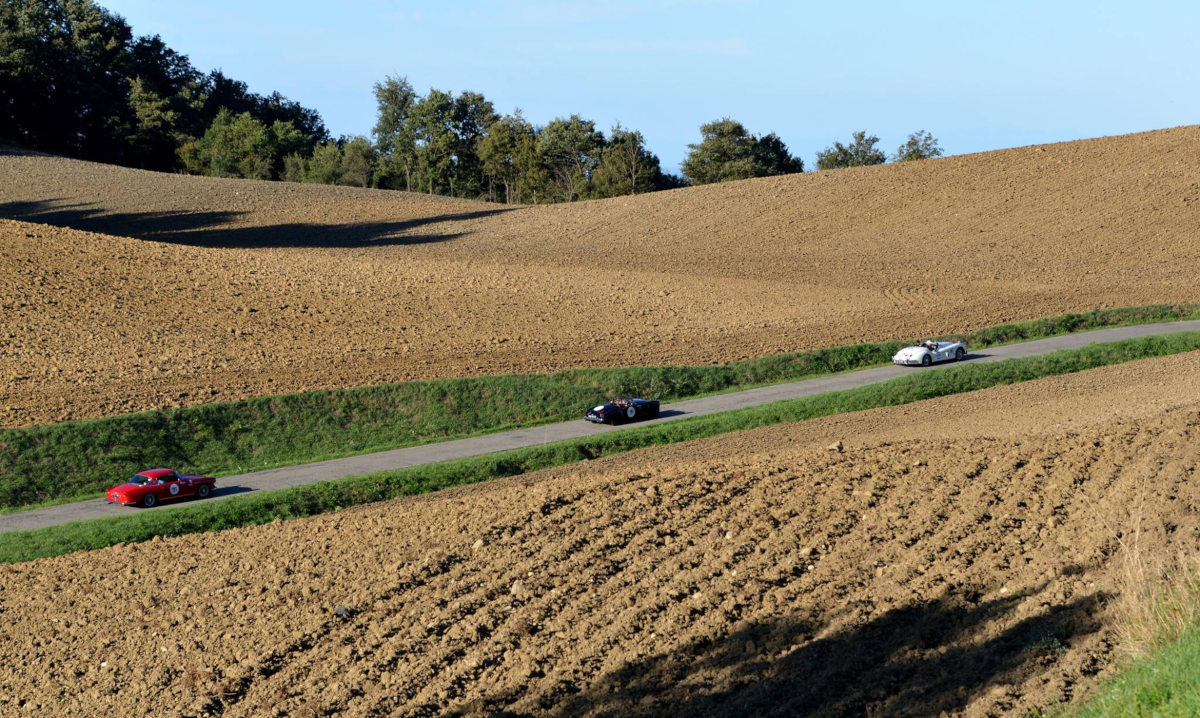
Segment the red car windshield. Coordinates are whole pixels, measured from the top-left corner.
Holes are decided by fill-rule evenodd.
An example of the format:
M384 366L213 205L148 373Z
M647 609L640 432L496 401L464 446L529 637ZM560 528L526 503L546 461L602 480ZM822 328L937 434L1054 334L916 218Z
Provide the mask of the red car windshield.
M139 474L135 474L129 482L130 483L138 485L143 485L147 484L151 480L146 477Z

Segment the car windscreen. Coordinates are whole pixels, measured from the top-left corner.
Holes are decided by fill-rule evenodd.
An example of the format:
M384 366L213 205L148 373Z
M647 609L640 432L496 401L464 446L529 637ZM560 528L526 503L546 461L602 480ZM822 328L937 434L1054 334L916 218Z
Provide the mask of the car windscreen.
M139 485L143 485L145 484L150 480L144 476L139 474L135 474L128 483Z

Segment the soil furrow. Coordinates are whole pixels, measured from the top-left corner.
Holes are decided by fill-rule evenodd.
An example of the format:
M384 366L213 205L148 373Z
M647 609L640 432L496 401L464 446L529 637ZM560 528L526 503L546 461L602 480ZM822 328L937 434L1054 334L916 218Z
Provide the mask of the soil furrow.
M569 467L295 521L118 547L0 568L0 653L12 658L0 672L0 714L20 714L373 715L519 714L580 716L762 714L1017 715L1077 694L1111 666L1117 634L1112 598L1125 589L1122 568L1134 544L1148 560L1194 552L1200 529L1200 486L1191 480L1200 459L1199 433L1200 397L1200 355L1194 353L932 401L662 447Z

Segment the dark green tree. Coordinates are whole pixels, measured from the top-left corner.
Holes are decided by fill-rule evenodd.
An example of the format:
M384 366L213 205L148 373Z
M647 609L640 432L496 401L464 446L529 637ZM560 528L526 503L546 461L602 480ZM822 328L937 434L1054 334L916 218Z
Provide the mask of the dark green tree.
M742 124L729 118L724 118L701 126L702 141L697 144L689 144L689 154L680 165L683 173L693 184L703 184L755 177L754 138Z
M203 136L223 108L237 117L246 112L271 131L280 123L274 142L290 145L293 131L322 140L327 134L318 114L276 93L264 97L249 92L245 85L217 72L202 77L185 57L167 47L158 36L134 38L126 21L89 0L6 0L0 3L0 137L26 146L87 159L158 169L177 169L179 147ZM281 161L271 171L281 171Z
M125 137L135 123L127 99L129 90L127 49L132 40L131 31L123 19L86 0L8 0L0 4L0 135L16 142L54 152L110 162L121 161L126 153Z
M761 138L753 135L740 123L727 117L701 126L702 142L689 145L689 154L680 166L684 176L695 185L791 173L803 171L803 164L800 159L791 156L782 140L774 132Z
M288 122L303 134L313 137L314 144L331 139L317 111L306 108L276 92L268 96L263 96L250 92L246 83L228 77L219 70L214 70L202 81L202 92L203 98L202 117L214 119L221 109L226 109L236 116L245 113L269 127L277 121Z
M302 181L310 183L332 185L338 183L342 173L342 152L335 141L327 141L316 146L313 151L312 156L307 162L303 176Z
M255 104L247 84L227 76L220 70L213 70L202 80L204 104L201 112L204 117L214 119L223 109L235 116L251 112Z
M492 200L496 199L496 184L503 188L503 201L507 203L519 203L523 201L535 201L536 193L522 193L528 187L528 173L537 171L531 166L531 158L536 157L536 165L540 169L541 161L536 144L536 132L532 125L526 121L518 108L512 115L507 115L493 123L479 142L479 153L482 169L488 179Z
M291 182L305 182L310 171L311 167L311 157L306 157L298 153L293 153L284 157L283 164L284 168L280 178L282 181ZM320 150L321 145L318 145L313 151L313 156Z
M271 174L270 179L278 179L283 169L283 158L291 154L311 152L314 142L312 136L293 126L292 121L275 120L268 129L268 139L271 158Z
M691 186L692 183L688 181L686 177L666 172L660 172L655 181L654 191L661 191L681 188Z
M571 115L568 119L557 118L543 128L538 137L538 148L544 158L550 177L555 198L561 201L572 201L586 195L593 171L599 161L599 156L605 144L603 134L595 129L594 121L582 119L579 115Z
M886 154L877 147L880 138L868 134L864 131L853 132L851 145L844 145L839 142L817 153L817 165L820 170L827 170L840 168L884 164L887 159Z
M479 154L479 145L489 127L499 119L492 103L479 93L464 91L455 99L452 118L453 127L457 140L454 152L454 182L456 195L464 197L479 198L487 192L486 180Z
M911 161L939 157L944 154L937 141L930 133L923 130L919 130L909 135L905 143L898 148L893 160L899 162Z
M158 35L138 37L132 44L129 51L129 73L131 77L140 78L146 90L163 97L169 97L185 92L190 86L197 86L204 78L191 64L187 56L177 53L166 45Z
M217 117L201 138L181 148L181 156L189 172L212 176L271 179L271 160L266 127L247 112L235 116L228 110L219 110Z
M798 157L791 156L785 143L773 132L756 139L754 150L755 164L760 176L771 176L804 172L803 161Z
M277 121L269 127L246 112L236 116L227 110L221 110L212 124L201 138L184 146L180 153L186 167L190 172L214 176L256 179L277 179L284 171L284 158L312 146L311 138L301 133L288 122Z
M253 95L254 107L250 113L269 127L278 122L290 124L300 134L311 138L314 143L329 139L329 133L317 111L303 106L298 102L290 100L276 91L266 96Z
M164 97L153 91L141 77L136 77L131 83L129 102L134 116L134 125L127 140L130 146L130 162L143 168L164 169L173 166L180 139L177 129L180 123L180 113L174 108L173 97Z
M177 147L202 134L208 123L202 113L204 101L202 84L203 76L193 68L188 58L168 48L159 36L136 38L130 49L130 88L129 103L135 118L135 124L130 140L129 164L149 169L175 169L178 165Z
M453 126L454 101L450 94L432 88L427 95L416 102L413 111L414 135L416 142L416 174L420 182L417 188L430 194L452 195L454 191L454 159L458 139Z
M416 140L413 119L413 110L419 98L406 78L389 76L381 83L376 83L373 88L378 110L377 122L372 132L379 155L379 165L376 181L378 187L413 191L416 162Z
M654 190L661 174L659 159L645 148L644 139L640 131L626 130L619 124L612 129L609 138L600 155L600 159L593 173L593 183L592 196L601 198L642 193Z
M366 137L355 136L347 140L343 139L341 149L342 153L341 172L337 182L343 185L359 187L371 187L377 159L377 154L373 145Z

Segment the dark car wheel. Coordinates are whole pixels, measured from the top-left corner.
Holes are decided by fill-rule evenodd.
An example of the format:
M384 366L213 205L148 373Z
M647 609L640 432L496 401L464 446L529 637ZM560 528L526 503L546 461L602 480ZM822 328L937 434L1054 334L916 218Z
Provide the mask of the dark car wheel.
M157 497L152 493L148 493L143 496L141 501L141 505L146 508L151 508L157 504Z
M931 355L927 354L922 357L921 363L923 367L929 367L932 363Z
M955 361L962 361L965 356L965 350L961 347L956 349L955 356Z
M198 488L197 492L198 498L203 499L208 498L211 494L212 490L210 484L201 484Z

